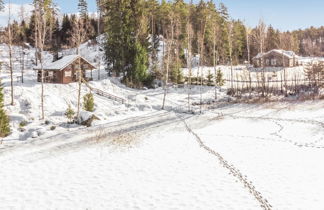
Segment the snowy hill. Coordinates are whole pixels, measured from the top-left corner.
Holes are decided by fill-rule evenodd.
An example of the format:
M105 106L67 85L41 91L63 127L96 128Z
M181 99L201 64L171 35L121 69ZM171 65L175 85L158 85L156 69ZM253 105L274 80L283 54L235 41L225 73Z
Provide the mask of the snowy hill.
M36 80L36 72L32 70L35 51L31 48L26 51L26 67L24 84L16 78L20 76L19 48L14 46L14 93L15 105L10 107L10 82L8 69L3 68L0 75L5 94L5 107L10 118L12 134L0 141L0 201L0 209L127 209L186 209L190 210L265 209L304 209L321 210L324 205L324 183L323 179L324 169L320 162L324 157L322 150L324 149L323 133L324 117L322 101L296 102L255 103L251 104L229 103L230 97L226 95L226 87L216 89L218 94L218 101L214 104L215 88L206 86L192 86L190 98L191 113L187 114L188 106L188 88L169 86L166 102L165 110L160 110L164 93L162 88L142 90L128 88L121 84L118 78L108 78L106 72L101 71L101 80L97 79L98 70L94 71L94 81L88 82L92 87L103 90L126 99L125 105L95 94L95 111L91 113L82 112L82 116L93 114L99 118L90 128L68 124L64 114L69 104L75 110L77 103L77 84L45 84L45 120L40 120L40 99L41 85ZM85 42L81 47L81 53L88 59L95 62L97 46ZM195 67L192 74L199 75L202 71L204 77L215 69L211 67ZM7 46L1 45L1 60L8 62ZM239 75L246 71L245 66L235 66L232 71ZM230 75L230 66L218 66L223 72L227 79ZM82 96L90 91L87 86L82 85ZM65 55L73 54L75 49L64 50ZM286 71L301 72L300 68L293 68ZM52 55L46 53L46 60L51 61ZM272 74L278 73L274 70L267 73ZM184 75L188 74L188 70L184 69ZM200 99L204 103L199 106Z

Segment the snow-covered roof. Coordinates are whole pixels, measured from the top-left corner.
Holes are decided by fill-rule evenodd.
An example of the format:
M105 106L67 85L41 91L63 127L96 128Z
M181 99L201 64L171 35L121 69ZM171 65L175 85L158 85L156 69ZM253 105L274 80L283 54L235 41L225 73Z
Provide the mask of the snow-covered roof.
M292 51L287 51L279 49L274 49L272 50L271 50L265 53L259 53L256 57L255 55L254 59L260 58L273 52L283 55L289 58L296 58L300 57L297 55Z
M64 57L54 62L45 64L43 67L43 70L62 70L75 61L76 59L81 58L84 60L94 68L96 67L93 65L88 61L84 58L78 55L67 55L69 56L64 56ZM40 70L41 68L42 67L38 66L33 69L35 70Z

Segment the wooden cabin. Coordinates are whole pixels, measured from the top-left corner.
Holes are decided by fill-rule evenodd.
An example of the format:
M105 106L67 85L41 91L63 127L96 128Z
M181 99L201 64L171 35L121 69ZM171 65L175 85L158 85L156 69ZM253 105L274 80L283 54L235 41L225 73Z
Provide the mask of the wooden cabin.
M274 49L265 53L260 53L255 57L253 59L253 65L255 68L266 67L294 67L299 65L299 56L298 56L292 51L278 50Z
M66 84L79 81L78 80L79 65L80 66L81 66L82 75L86 80L86 71L89 70L93 70L97 68L89 62L84 58L78 55L70 55L62 58L56 61L51 63L45 64L43 68L44 72L44 82L47 83L55 83ZM33 70L37 70L37 81L41 83L41 70L40 66L38 66Z

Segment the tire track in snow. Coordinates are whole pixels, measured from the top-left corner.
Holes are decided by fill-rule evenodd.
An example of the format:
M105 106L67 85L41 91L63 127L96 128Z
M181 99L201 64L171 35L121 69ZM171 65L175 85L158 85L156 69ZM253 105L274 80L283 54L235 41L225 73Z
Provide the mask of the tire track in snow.
M96 145L97 131L102 131L100 138L108 138L115 137L122 134L136 133L158 128L162 126L175 126L182 120L168 112L156 112L156 113L144 116L139 116L128 121L122 120L117 122L101 125L94 127L69 132L42 139L37 139L18 145L11 147L7 147L0 150L0 160L9 159L16 155L23 156L32 156L34 159L46 157L76 149L79 149L85 146L88 146L92 143Z
M260 204L261 207L265 210L271 210L272 208L271 204L262 195L255 187L252 182L248 180L247 176L244 176L236 167L232 165L226 160L225 160L223 156L217 152L206 145L199 136L198 134L193 131L187 123L182 117L178 115L178 116L182 121L184 124L187 131L195 137L197 141L201 148L202 148L214 156L217 157L223 167L229 170L231 174L239 180L249 191L255 198Z

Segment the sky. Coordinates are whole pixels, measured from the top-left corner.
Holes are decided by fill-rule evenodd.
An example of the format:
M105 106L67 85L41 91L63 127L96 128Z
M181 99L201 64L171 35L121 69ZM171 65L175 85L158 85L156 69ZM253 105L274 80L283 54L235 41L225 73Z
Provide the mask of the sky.
M252 27L256 26L260 19L263 19L265 23L283 31L301 29L313 26L318 27L324 25L324 12L322 11L324 8L324 0L221 0L226 5L229 10L230 16L235 19L240 19L245 22L248 26ZM61 12L66 13L75 13L77 9L78 0L54 0L61 9ZM89 11L94 12L96 9L96 0L88 0ZM32 0L11 0L12 3L19 4L26 4L32 2ZM0 13L0 25L5 22L5 15ZM218 4L220 0L213 0ZM200 0L195 0L193 1L197 2ZM8 0L4 1L8 3Z

